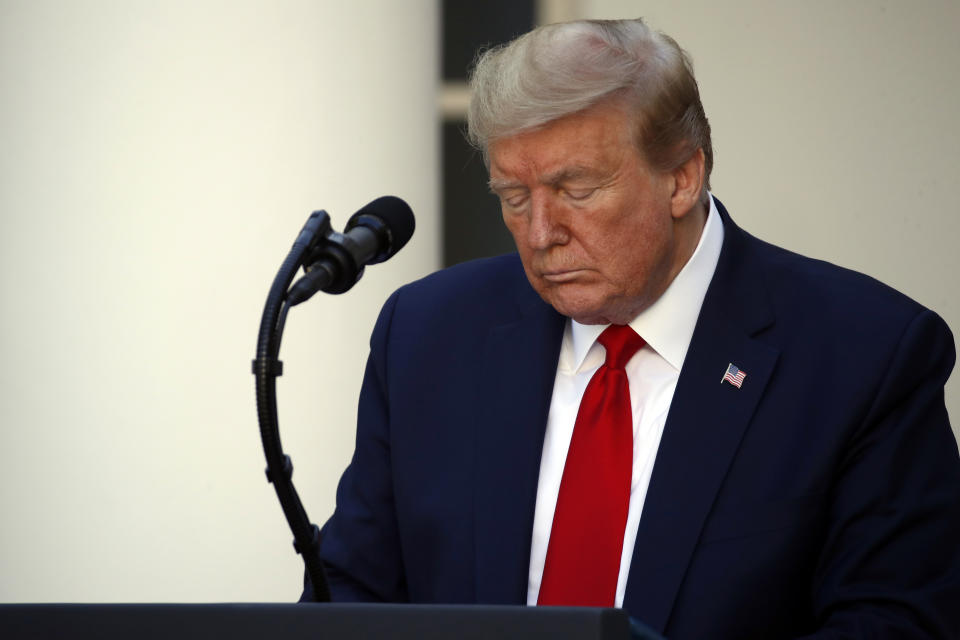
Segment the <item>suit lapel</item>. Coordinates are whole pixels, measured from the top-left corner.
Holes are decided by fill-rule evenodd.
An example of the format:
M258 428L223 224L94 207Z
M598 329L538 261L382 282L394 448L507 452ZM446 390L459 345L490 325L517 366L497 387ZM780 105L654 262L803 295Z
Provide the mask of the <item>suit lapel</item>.
M632 615L663 632L704 524L756 406L773 371L779 351L752 337L774 321L757 270L750 268L750 239L732 223L721 205L725 234L724 244L714 277L708 289L671 405L640 520L624 604ZM747 374L740 389L721 381L728 365L732 363Z
M476 546L476 589L478 603L524 604L526 599L530 546L542 447L565 319L537 296L524 279L521 287L519 312L517 321L495 327L489 332L479 380L490 385L490 393L478 412L476 427L477 454L475 496Z

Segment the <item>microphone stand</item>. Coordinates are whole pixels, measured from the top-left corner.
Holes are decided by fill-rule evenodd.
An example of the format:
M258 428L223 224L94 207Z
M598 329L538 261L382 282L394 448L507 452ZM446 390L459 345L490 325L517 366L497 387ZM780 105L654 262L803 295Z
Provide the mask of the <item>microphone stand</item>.
M256 399L261 438L267 463L266 474L268 482L273 484L285 516L294 536L294 550L302 556L311 584L316 602L330 602L330 594L325 572L319 554L320 532L318 527L310 522L292 482L293 467L290 457L283 452L278 429L276 390L276 378L282 374L282 363L278 357L286 317L290 307L297 303L288 301L288 290L298 268L304 265L331 233L329 217L325 211L318 211L311 214L276 275L268 294L262 317L258 336L256 356L251 365L256 381Z

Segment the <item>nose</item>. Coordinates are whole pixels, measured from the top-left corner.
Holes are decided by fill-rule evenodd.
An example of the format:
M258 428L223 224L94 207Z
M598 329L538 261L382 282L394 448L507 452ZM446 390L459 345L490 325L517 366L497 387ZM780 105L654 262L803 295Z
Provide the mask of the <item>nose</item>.
M556 244L561 244L565 241L566 233L561 219L562 215L560 209L549 195L536 194L532 197L529 222L527 230L527 240L530 247L537 250L545 250Z

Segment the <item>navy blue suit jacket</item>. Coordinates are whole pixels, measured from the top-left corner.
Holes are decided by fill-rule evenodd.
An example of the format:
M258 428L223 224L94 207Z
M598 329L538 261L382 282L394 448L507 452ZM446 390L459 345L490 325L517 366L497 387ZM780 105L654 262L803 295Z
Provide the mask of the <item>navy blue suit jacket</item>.
M817 637L960 637L960 460L944 407L943 387L954 362L953 337L936 314L868 277L776 248L742 232L722 210L725 240L673 398L640 521L624 604L629 613L671 638L775 638L820 633ZM541 449L565 320L532 290L515 255L450 268L399 289L385 305L375 327L360 401L356 452L338 487L336 512L324 528L321 548L335 599L427 603L524 603ZM729 362L748 373L741 389L720 382Z

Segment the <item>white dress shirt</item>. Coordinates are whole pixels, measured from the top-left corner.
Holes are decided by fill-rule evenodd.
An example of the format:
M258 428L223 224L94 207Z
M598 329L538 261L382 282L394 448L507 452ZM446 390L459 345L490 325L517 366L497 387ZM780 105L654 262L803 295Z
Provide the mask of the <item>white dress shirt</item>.
M723 240L723 226L711 195L709 213L696 250L660 298L630 322L630 326L648 343L625 365L629 381L633 422L633 460L630 499L615 600L616 607L622 607L640 516L667 415L703 300L717 264ZM530 606L537 602L554 514L566 457L580 403L588 382L605 359L605 349L596 340L606 325L584 325L568 319L563 336L542 453L531 547L527 601Z

